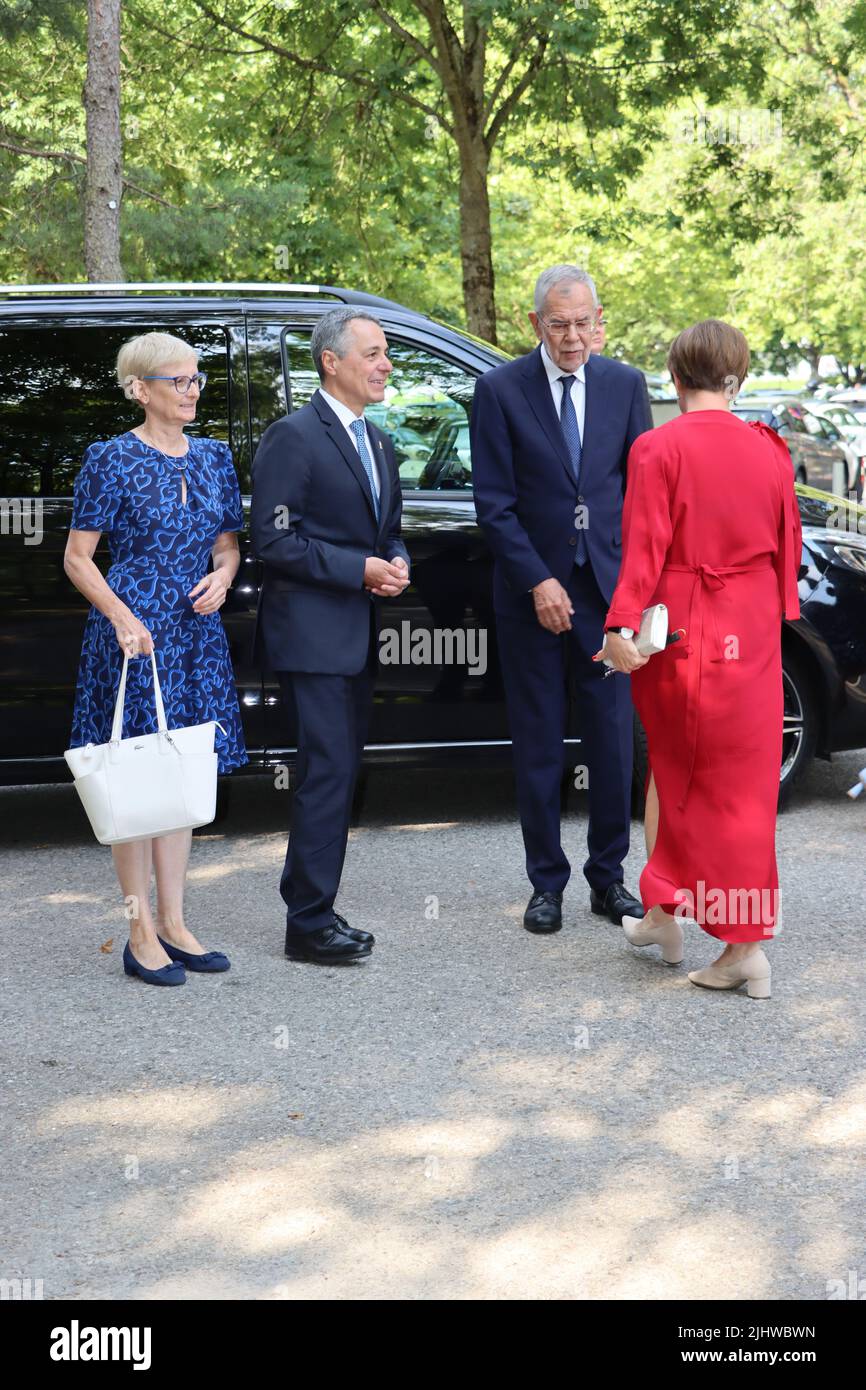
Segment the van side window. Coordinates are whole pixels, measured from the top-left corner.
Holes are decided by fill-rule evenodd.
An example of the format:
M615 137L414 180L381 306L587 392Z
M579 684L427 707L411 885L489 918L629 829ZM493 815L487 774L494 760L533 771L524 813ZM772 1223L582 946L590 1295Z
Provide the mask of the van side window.
M84 450L92 441L114 437L141 423L144 415L135 403L127 401L115 380L115 359L121 345L138 332L156 330L174 333L200 351L199 367L209 375L206 389L200 398L196 420L189 433L229 441L227 342L223 328L146 323L139 325L90 325L72 328L41 327L0 329L0 496L70 497Z
M313 394L320 384L310 351L311 329L287 329L283 332L283 344L288 374L288 381L290 400L290 409L294 412L308 404Z
M254 455L262 435L269 425L288 413L287 397L281 357L281 325L247 322L247 349L251 435Z
M472 491L469 420L476 377L465 369L454 365L430 350L395 339L387 330L388 354L394 368L386 389L384 402L366 407L366 418L392 436L403 490ZM292 409L296 410L308 402L319 383L309 351L310 331L287 330L284 340L288 367Z

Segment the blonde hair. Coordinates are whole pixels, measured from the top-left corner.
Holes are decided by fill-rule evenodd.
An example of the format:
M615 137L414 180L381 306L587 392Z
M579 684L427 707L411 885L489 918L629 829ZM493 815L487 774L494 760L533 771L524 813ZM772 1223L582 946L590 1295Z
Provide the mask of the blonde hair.
M133 389L133 381L144 376L160 373L161 369L191 355L198 361L198 351L178 337L167 333L154 331L138 335L124 343L119 351L116 362L116 372L118 383L129 401L136 399Z

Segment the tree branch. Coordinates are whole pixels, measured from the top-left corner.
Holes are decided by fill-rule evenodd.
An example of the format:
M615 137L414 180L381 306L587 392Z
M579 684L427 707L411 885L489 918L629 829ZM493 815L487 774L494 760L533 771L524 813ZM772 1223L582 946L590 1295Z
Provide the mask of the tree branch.
M452 114L452 125L446 126L461 151L462 159L470 147L475 147L482 136L483 77L480 91L471 86L471 75L467 74L464 52L459 38L450 21L443 0L414 0L416 7L427 20L438 58L437 70Z
M483 128L484 118L484 95L486 64L487 25L479 21L471 0L463 0L464 32L464 64L466 76L476 104L479 121Z
M464 55L459 38L450 21L443 0L414 0L416 7L426 18L433 38L440 64L438 71L447 91L449 80L452 85L461 82L464 74Z
M514 49L496 80L488 100L485 105L483 116L484 121L487 121L494 109L500 95L516 65L524 54L524 47L526 42L531 36L532 32L530 28L520 28L515 36Z
M488 150L492 149L502 129L513 113L536 74L542 66L549 41L549 35L544 35L539 37L537 46L522 77L502 103L487 129L484 137Z
M86 165L86 158L71 151L59 151L40 149L20 145L0 138L0 147L28 157L58 160L68 160L81 165ZM182 211L177 205L173 204L161 196L123 176L122 181L124 186L149 198L172 210Z
M244 39L258 44L260 49L271 52L303 70L317 72L343 80L347 80L374 91L378 91L378 84L365 75L365 70L361 67L345 70L336 68L318 58L309 58L259 35L251 33L216 13L205 0L194 0L195 4L216 24ZM450 124L443 119L439 110L404 90L393 88L392 95L398 100L430 116L437 121L453 136L454 132Z
M404 28L385 8L380 0L368 0L370 7L396 35L405 42L432 67L437 71L436 55L424 45L422 41L410 31Z
M204 0L193 0L198 8L214 23L241 38L257 44L259 49L268 51L285 58L295 66L333 76L344 75L319 58L309 58L257 34L250 32L234 22L220 15Z
M154 33L166 38L181 46L194 49L199 52L210 51L222 53L232 56L252 56L259 52L260 48L246 49L227 49L223 46L206 43L200 40L183 38L178 34L163 28L154 22L149 16L145 19L134 5L127 6L129 15Z

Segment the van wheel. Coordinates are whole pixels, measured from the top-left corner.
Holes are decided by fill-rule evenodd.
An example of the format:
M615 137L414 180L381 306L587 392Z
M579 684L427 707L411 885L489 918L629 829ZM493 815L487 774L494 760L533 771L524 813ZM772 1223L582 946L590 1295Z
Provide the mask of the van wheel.
M788 804L796 785L800 782L814 755L817 741L818 706L813 683L803 661L793 654L783 652L783 742L778 806L781 811Z

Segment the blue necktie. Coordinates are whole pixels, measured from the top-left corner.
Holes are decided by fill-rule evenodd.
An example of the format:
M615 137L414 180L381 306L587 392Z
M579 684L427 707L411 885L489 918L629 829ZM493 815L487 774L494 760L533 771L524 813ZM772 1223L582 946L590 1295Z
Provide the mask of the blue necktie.
M372 464L366 444L365 427L362 419L355 419L351 424L351 429L357 441L359 455L369 482L376 520L380 520L379 501L376 490Z
M568 450L576 483L579 487L581 466L582 448L577 418L571 395L571 389L575 379L574 375L565 375L559 378L562 386L562 398L560 412L560 422ZM576 565L581 565L587 560L587 552L585 531L584 527L577 527ZM579 519L576 513L575 520Z

